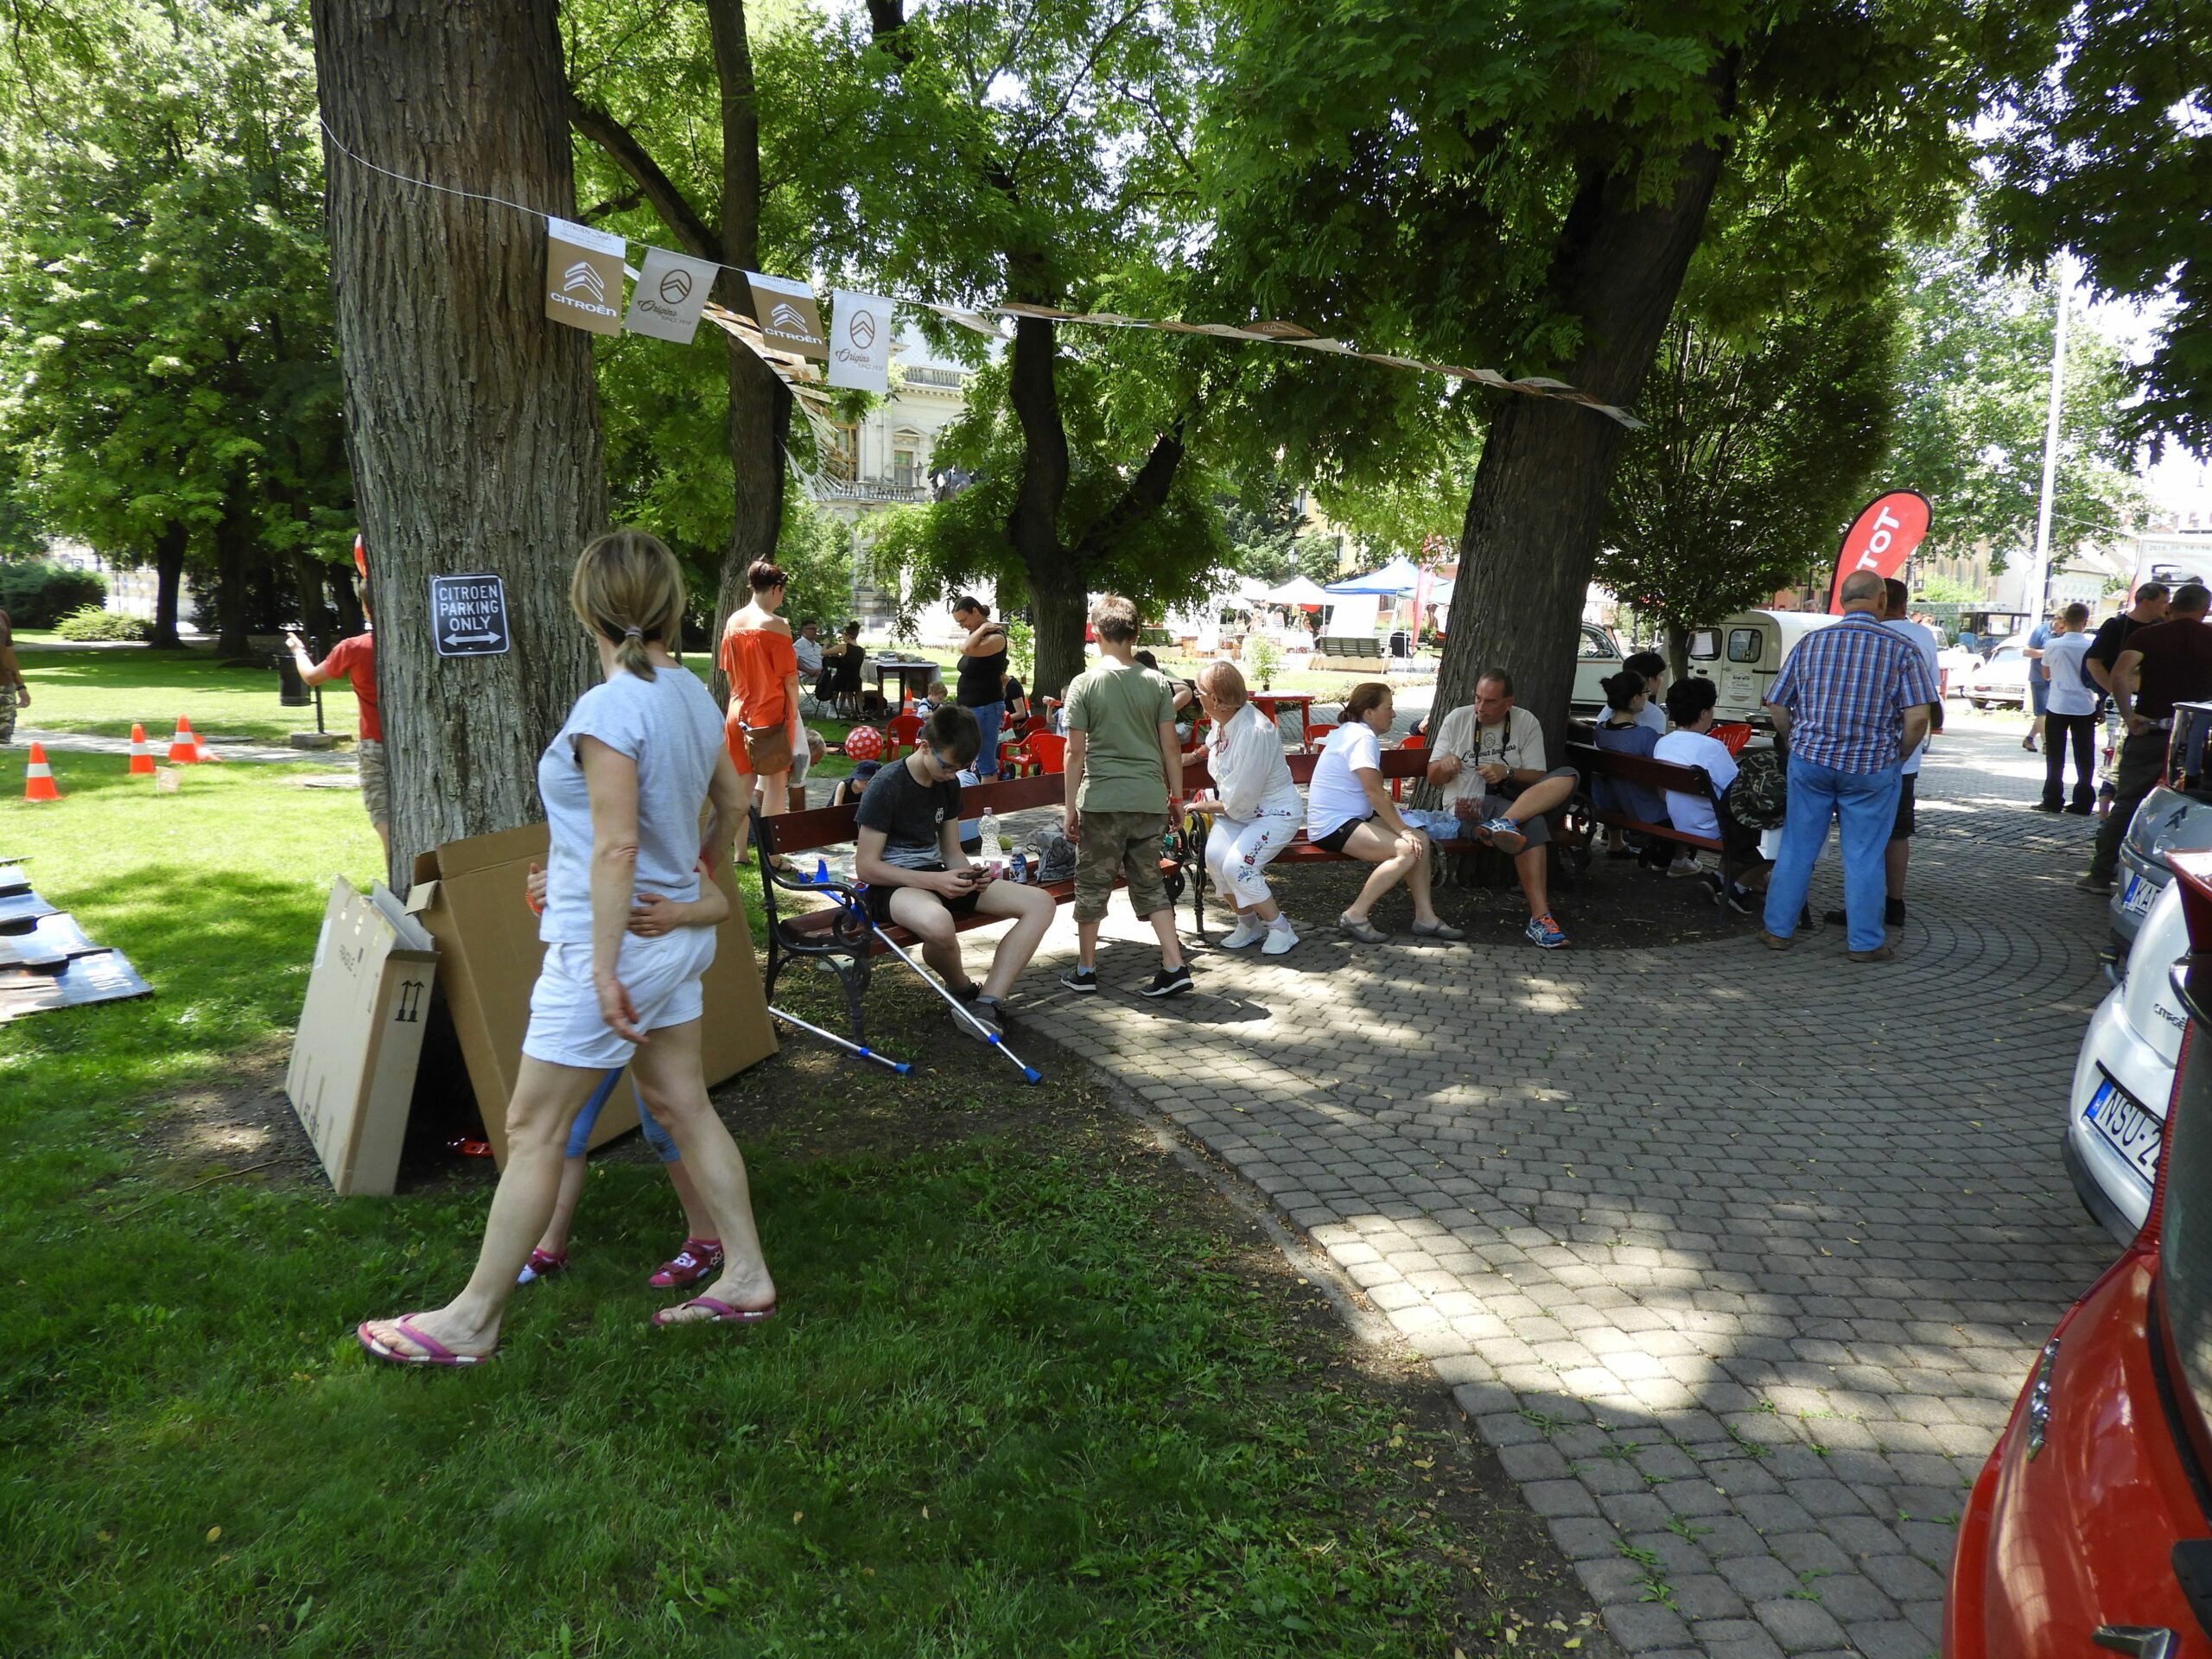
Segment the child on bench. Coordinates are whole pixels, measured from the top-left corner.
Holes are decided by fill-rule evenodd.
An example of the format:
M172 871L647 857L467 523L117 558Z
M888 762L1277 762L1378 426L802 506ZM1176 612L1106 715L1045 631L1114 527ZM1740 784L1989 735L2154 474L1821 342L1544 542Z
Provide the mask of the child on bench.
M1057 903L1043 888L996 879L991 866L971 866L958 845L963 790L957 774L976 758L981 730L971 710L947 703L923 720L912 753L881 768L868 785L858 808L855 876L867 886L863 901L871 921L880 927L897 925L920 940L922 957L977 1020L995 1034L1003 1030L1002 1002L1053 919ZM976 914L1014 918L1014 925L1001 938L987 979L979 988L966 974L958 942L957 919Z

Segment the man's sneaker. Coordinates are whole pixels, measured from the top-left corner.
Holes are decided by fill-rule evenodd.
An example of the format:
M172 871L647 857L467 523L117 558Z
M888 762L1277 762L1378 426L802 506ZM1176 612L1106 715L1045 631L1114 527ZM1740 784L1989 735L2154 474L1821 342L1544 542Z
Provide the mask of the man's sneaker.
M1269 957L1285 954L1300 942L1298 935L1286 920L1280 925L1270 925L1264 930L1266 936L1262 946L1262 954Z
M1531 918L1524 930L1524 937L1540 948L1547 950L1560 948L1568 944L1569 940L1549 913Z
M1221 948L1228 950L1243 949L1261 941L1267 931L1265 924L1256 922L1250 915L1239 915L1236 926L1219 941Z
M1185 965L1171 969L1163 968L1145 985L1139 988L1139 994L1148 998L1159 998L1179 994L1192 989L1193 981L1189 968Z
M1497 850L1510 856L1517 855L1527 844L1526 836L1517 823L1509 817L1501 816L1484 822L1478 826L1478 836Z
M1072 992L1084 995L1096 994L1099 988L1095 969L1075 967L1063 972L1059 982Z
M2083 875L2074 884L2077 889L2088 893L2101 895L2108 895L2113 891L2114 884L2110 878L2100 878L2091 874Z

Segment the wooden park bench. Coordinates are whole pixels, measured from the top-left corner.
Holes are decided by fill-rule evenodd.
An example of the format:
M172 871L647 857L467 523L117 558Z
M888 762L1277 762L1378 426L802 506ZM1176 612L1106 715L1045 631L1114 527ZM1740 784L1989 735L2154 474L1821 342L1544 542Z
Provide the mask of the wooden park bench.
M1589 785L1602 777L1662 794L1674 791L1719 802L1718 795L1705 768L1599 748L1590 743L1570 742L1567 747L1567 764L1579 771L1585 783L1571 804L1571 812L1586 817L1585 837L1590 839L1588 826L1611 828L1720 855L1723 887L1715 892L1716 903L1725 899L1726 884L1734 880L1735 868L1720 838L1694 835L1664 823L1649 823L1622 810L1597 809Z
M1367 674L1379 678L1387 671L1389 660L1383 642L1372 637L1343 636L1321 636L1314 642L1313 668Z

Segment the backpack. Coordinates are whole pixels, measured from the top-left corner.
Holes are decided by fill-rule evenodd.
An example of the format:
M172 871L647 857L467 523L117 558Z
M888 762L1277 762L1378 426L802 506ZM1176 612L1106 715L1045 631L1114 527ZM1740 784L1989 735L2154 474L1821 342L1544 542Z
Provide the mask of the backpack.
M1028 839L1027 845L1037 859L1038 867L1034 880L1041 883L1072 880L1076 872L1076 849L1059 828L1045 825L1034 831Z
M1725 805L1730 816L1741 826L1763 830L1780 827L1784 821L1786 804L1786 771L1781 753L1773 748L1746 751L1738 760L1738 771L1726 791Z

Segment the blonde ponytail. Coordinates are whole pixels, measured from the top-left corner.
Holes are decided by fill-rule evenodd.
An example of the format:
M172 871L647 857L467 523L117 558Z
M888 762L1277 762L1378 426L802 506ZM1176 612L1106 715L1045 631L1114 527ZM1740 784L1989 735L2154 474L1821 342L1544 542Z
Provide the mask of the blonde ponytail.
M657 537L639 529L620 529L594 538L581 553L571 581L571 608L588 630L614 645L617 664L631 674L650 681L655 674L647 645L656 641L672 652L678 641L686 593L682 570L673 554Z

